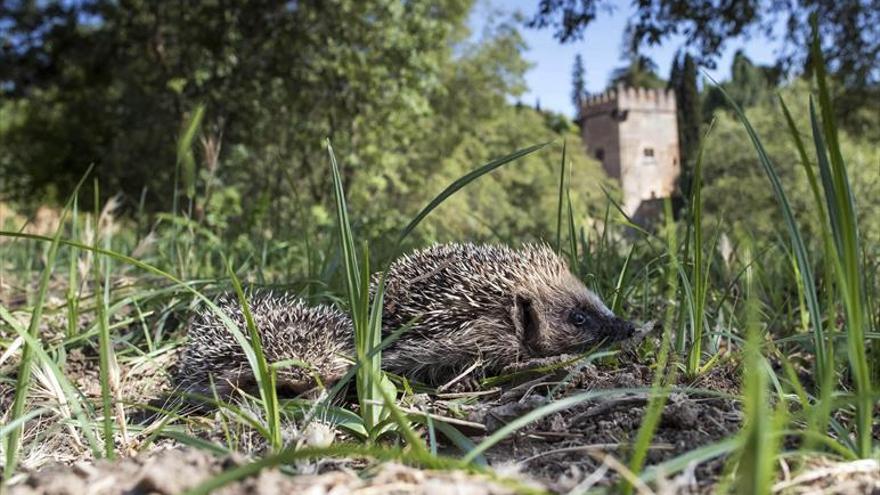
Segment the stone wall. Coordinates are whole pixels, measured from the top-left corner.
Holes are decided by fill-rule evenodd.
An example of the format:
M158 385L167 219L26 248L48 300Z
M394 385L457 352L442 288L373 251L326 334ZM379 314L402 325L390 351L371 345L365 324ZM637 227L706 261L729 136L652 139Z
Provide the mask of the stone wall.
M619 180L624 194L623 203L624 211L630 215L635 214L642 202L672 196L676 191L680 167L675 96L671 91L637 88L619 88L588 99L582 110L582 128L584 141L590 155L600 160L609 176Z

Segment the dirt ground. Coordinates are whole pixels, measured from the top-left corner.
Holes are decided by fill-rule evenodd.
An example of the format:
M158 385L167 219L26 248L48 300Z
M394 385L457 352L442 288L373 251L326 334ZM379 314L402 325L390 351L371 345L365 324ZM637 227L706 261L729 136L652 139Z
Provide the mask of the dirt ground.
M642 390L588 401L538 420L489 451L485 457L500 476L517 481L514 486L463 472L428 471L391 463L364 468L364 462L331 462L307 466L310 473L291 476L273 468L224 488L220 494L301 493L312 495L357 493L364 494L508 494L527 486L555 493L578 493L585 489L609 487L619 479L620 463L627 458L627 449L642 423L649 396ZM64 458L58 463L27 469L13 480L10 495L129 495L145 494L165 495L179 493L247 460L243 455L219 457L165 440L141 454L111 462ZM436 414L457 416L463 423L459 428L476 442L509 421L550 401L590 391L649 388L654 377L650 365L633 360L594 364L525 379L519 384L509 384L493 392L449 392L428 398L426 403ZM649 466L735 434L742 416L737 402L728 396L738 391L740 371L730 362L717 365L695 382L680 378L664 409L646 462ZM776 485L779 493L880 493L880 464L866 461L845 464L813 459L811 469L796 476L786 474ZM713 459L662 481L653 492L671 494L710 493L725 466L725 459ZM93 378L89 358L74 354L70 369L89 395ZM154 373L127 369L134 383ZM460 456L453 446L445 446L446 452Z
M523 471L555 492L567 492L589 479L598 486L607 485L618 479L615 470L607 468L606 455L616 459L627 459L627 450L641 426L649 397L646 391L608 397L600 397L542 419L521 432L507 445L490 453L491 463L516 462ZM647 459L649 465L665 461L701 446L724 439L734 434L739 429L741 414L737 402L730 398L711 395L711 391L735 394L739 379L738 373L732 365L721 365L702 376L699 382L679 380L679 390L671 394L664 408ZM653 377L652 369L646 364L630 362L615 367L587 365L577 374L568 388L567 396L587 391L650 388ZM696 475L701 487L710 484L722 470L723 460L714 460L697 467Z
M450 390L407 402L403 406L457 419L456 427L476 443L509 422L549 402L593 391L601 395L530 424L487 452L485 458L500 476L518 480L518 487L537 487L555 493L578 493L584 489L608 487L617 482L631 444L642 423L654 377L650 359L625 352L614 359L562 369L547 374L529 375L491 390ZM31 407L47 407L56 412L28 422L21 471L11 480L11 495L177 494L247 460L245 455L263 452L258 434L239 457L217 457L205 451L189 449L173 440L164 439L142 450L143 434L117 439L123 460L94 462L75 429L60 426L59 415L71 418L69 408L58 408L60 394L46 374L35 373ZM295 477L273 469L229 486L217 493L306 493L311 495L355 493L494 494L513 493L511 486L460 472L434 472L390 463L365 469L364 461L319 463L321 468ZM729 437L738 431L742 417L737 400L741 372L734 362L723 360L693 382L680 374L663 410L646 462L649 467L695 449ZM836 464L830 461L813 460L812 478L786 474L777 485L781 493L809 493L808 487L823 493L880 493L880 467L875 463ZM172 345L143 359L126 359L119 363L120 400L144 404L168 390L168 370L175 364L177 351ZM710 493L726 465L721 457L693 466L655 486L657 494ZM96 350L86 346L72 349L66 357L65 374L84 395L98 404L100 393ZM63 314L47 314L47 339L64 332ZM0 410L6 411L11 403L14 383L0 381ZM209 441L222 442L218 428L204 427L196 434ZM14 377L17 364L13 356L0 365L2 376ZM453 456L462 455L454 446L444 444L440 437L442 451ZM637 389L629 392L602 396L602 391ZM49 307L62 307L62 301L52 301ZM345 438L344 432L336 432L337 441Z
M486 457L492 467L523 482L559 493L595 486L607 486L617 480L616 472L604 458L625 459L625 449L638 430L649 397L643 392L593 399L535 422L489 451ZM113 463L64 458L61 464L34 469L16 481L12 494L177 493L243 460L219 459L205 453L171 447L174 443L164 442L163 447ZM433 412L443 415L455 414L477 427L460 427L476 441L510 421L549 401L589 391L649 388L653 375L649 365L631 362L598 365L594 364L524 379L525 383L508 385L491 392L465 392L440 394L427 400ZM680 380L681 391L674 392L666 405L648 459L649 464L660 462L697 447L729 436L737 430L741 416L735 401L698 392L699 388L732 393L736 392L739 374L731 365L723 365L703 376L698 384ZM327 472L320 476L290 477L273 470L230 487L222 493L268 493L313 487L308 493L347 493L371 486L370 493L506 493L507 488L459 473L433 473L399 467L388 467L364 481L348 470ZM75 352L69 359L69 371L87 396L98 397L97 379L88 357ZM687 488L704 489L720 471L724 461L717 460L696 468L697 484L690 483ZM131 383L129 393L136 396L146 392L142 383L157 370L134 370L124 366L123 375ZM432 482L448 488L452 476L463 489L457 492L432 491ZM388 488L388 484L413 484L398 492ZM449 454L460 455L453 447L446 447ZM153 363L168 363L168 356Z

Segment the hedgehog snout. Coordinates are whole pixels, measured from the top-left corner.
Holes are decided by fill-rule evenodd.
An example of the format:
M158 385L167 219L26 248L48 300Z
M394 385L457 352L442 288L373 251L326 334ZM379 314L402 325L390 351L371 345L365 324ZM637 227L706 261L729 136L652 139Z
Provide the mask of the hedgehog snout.
M614 342L628 339L634 336L636 331L635 325L631 322L615 316L611 316L601 330L602 336L612 342Z

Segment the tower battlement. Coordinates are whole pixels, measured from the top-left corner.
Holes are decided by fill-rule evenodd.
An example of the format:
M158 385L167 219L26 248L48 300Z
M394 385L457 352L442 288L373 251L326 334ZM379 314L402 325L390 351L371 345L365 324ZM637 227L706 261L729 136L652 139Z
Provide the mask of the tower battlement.
M616 88L588 97L583 104L582 115L605 111L612 107L621 110L651 110L676 112L676 106L674 91L662 89L625 87L619 84Z

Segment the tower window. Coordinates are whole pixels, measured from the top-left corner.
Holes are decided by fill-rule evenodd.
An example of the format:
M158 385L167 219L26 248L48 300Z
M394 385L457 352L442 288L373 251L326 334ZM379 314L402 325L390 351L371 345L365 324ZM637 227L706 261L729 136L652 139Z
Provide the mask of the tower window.
M653 158L654 156L654 149L652 148L644 148L643 153L645 157Z
M596 159L600 161L603 161L605 156L604 149L600 148L596 150L595 155Z

